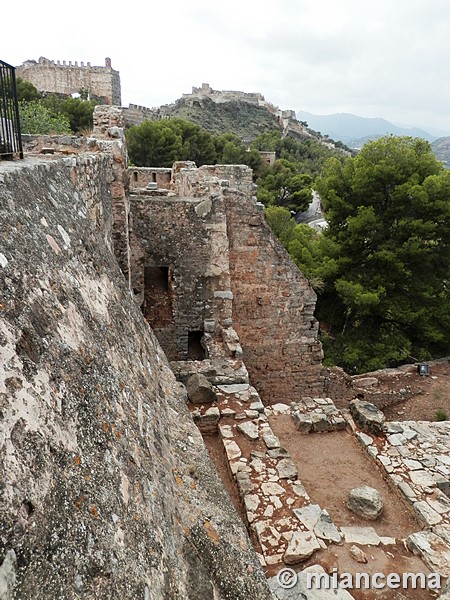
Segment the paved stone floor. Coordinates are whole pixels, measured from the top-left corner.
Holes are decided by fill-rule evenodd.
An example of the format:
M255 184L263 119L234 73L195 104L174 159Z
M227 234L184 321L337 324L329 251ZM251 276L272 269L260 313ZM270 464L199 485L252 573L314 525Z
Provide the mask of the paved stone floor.
M296 403L264 407L255 389L247 383L236 384L215 386L218 400L211 405L191 406L194 418L202 431L218 429L227 458L230 475L236 482L250 533L262 565L272 573L291 565L298 567L317 551L335 544L347 543L370 547L395 543L393 539L379 536L373 527L336 527L325 508L312 503L304 486L298 478L297 467L270 427L268 416L280 414L291 415L299 435L323 433L346 428L352 432L367 451L369 456L381 466L387 478L396 485L413 508L424 527L407 538L408 549L421 557L432 572L439 572L445 578L450 571L450 499L447 495L450 469L450 423L409 422L387 423L383 435L369 435L359 430L348 411L338 411L330 398L305 398ZM300 589L303 579L299 581L294 591L281 588L275 576L269 580L276 598L285 599L303 598L310 600L330 598L346 600L353 597L342 589L337 597L333 591L326 592Z

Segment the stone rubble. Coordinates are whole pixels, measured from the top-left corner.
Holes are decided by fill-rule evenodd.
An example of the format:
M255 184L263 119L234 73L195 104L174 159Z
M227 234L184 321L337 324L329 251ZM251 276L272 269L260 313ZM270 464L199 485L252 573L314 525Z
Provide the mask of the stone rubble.
M385 472L387 476L398 488L404 497L412 506L418 518L425 530L410 535L407 541L408 547L420 556L431 570L436 569L447 576L450 571L450 500L444 491L450 489L450 422L422 422L405 421L384 423L384 435L370 435L358 433L357 438Z
M350 491L347 507L353 512L364 518L371 520L375 520L379 518L383 510L383 501L381 495L377 490L366 485L354 488Z
M220 422L217 427L228 459L230 471L235 479L245 510L250 529L254 534L261 564L267 566L299 565L320 549L331 544L351 544L353 549L349 551L354 560L363 562L365 552L357 546L387 546L396 544L395 538L379 535L373 527L336 527L326 510L311 502L299 478L296 466L271 429L267 418L272 415L290 415L300 433L318 434L345 428L352 432L408 500L428 530L412 534L407 541L409 549L420 556L431 570L448 574L450 563L450 500L441 489L450 471L450 427L448 423L385 423L381 416L376 425L371 422L364 432L359 430L348 411L339 411L330 398L303 398L298 402L264 407L255 389L250 385L236 385L232 384L213 387L218 397L214 404L220 414ZM204 426L209 406L195 405L191 410L199 426ZM376 494L367 517L377 518L382 511L382 500ZM279 598L291 598L286 590L278 587L275 596ZM306 598L327 598L330 596L315 596L319 591L310 590ZM381 426L384 432L375 434Z
M292 417L296 425L297 430L304 433L332 431L345 429L347 425L347 420L343 413L336 408L333 402L330 398L316 398L304 397L300 402L291 404L292 413ZM273 411L276 408L272 407Z
M344 536L345 542L347 543L371 546L378 546L381 542L380 538L373 527L341 527L341 531Z
M217 399L212 406L208 403L191 405L191 414L202 431L211 433L209 416L212 409L219 413L221 419L216 424L224 449L230 471L236 482L248 523L260 550L260 561L264 565L296 564L306 559L319 549L333 543L343 543L343 536L332 521L330 515L318 505L311 505L304 487L298 479L298 470L286 449L282 448L268 422L268 416L272 414L292 414L292 408L286 404L280 404L265 408L254 388L248 384L230 382L213 386ZM340 414L329 399L315 399L314 406L327 411L330 417L339 418ZM298 517L309 513L315 515L309 520Z
M308 585L308 574L315 573L324 575L325 571L320 565L312 565L299 572L297 576L296 584L291 588L283 588L280 584L276 576L272 577L268 580L269 586L273 593L275 600L353 600L353 596L345 589L339 588L327 590L322 588L315 584L312 586ZM313 583L316 580L312 579Z
M382 433L385 420L384 414L375 405L363 400L355 399L350 402L350 411L356 423L365 431L369 433L378 434Z
M363 564L367 563L368 561L367 554L366 556L365 552L355 545L352 545L350 548L349 553L352 558L357 562Z

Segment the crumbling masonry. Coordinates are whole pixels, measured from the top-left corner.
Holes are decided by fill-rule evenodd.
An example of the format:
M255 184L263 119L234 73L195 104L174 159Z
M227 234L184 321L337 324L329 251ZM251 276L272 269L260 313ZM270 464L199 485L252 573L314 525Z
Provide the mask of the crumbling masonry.
M270 418L279 413L293 418L301 436L349 428L382 466L422 520L426 531L410 534L407 545L431 567L446 575L450 563L449 504L440 486L447 470L449 425L423 427L390 424L376 436L359 431L348 411L339 411L325 394L333 383L322 365L312 288L271 233L255 200L250 169L243 166L196 167L191 163L176 163L172 169L128 169L121 108L104 106L96 108L93 138L26 137L24 162L0 164L0 456L2 491L0 498L0 596L6 600L80 598L247 600L273 599L261 567L273 574L287 564L297 564L310 555L333 544L347 543L348 528L336 528L324 507L312 504L292 458L274 434ZM231 479L240 496L242 520L233 508L198 431L218 433ZM406 456L436 439L436 460L419 456L422 467L418 472L415 460L401 460L394 446L405 445ZM301 519L313 509L319 519L312 533ZM268 583L280 599L280 588L275 576ZM353 597L343 589L341 599Z

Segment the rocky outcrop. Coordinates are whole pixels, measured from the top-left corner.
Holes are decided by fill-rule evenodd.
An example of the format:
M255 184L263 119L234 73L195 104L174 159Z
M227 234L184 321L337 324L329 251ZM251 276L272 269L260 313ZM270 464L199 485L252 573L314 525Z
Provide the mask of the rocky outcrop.
M0 166L0 411L0 457L2 490L0 496L0 584L4 598L41 600L122 598L131 599L192 598L269 599L269 592L245 530L219 480L200 435L187 410L185 386L177 382L156 339L133 302L123 276L111 252L112 202L110 187L112 157L106 154L42 160L26 159L23 163Z

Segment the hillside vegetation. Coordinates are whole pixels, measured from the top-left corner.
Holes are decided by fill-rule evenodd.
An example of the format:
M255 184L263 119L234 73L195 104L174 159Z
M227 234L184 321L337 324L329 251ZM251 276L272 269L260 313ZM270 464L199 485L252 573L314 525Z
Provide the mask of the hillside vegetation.
M437 158L444 163L444 164L448 169L450 166L450 137L442 137L432 142L432 148Z
M162 113L166 116L187 119L214 134L218 134L231 132L244 140L253 140L261 133L273 131L280 131L280 126L275 116L263 107L243 101L232 101L218 104L209 98L204 98L192 105L182 98L175 103L161 108Z

